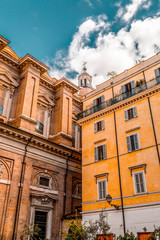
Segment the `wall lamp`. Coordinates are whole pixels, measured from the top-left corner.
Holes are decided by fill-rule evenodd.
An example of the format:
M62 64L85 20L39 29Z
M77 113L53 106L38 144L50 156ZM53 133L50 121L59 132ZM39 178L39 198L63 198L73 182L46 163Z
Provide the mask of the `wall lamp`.
M106 202L107 200L108 204L114 207L115 207L116 210L119 210L121 206L113 204L111 204L112 200L112 196L108 194L106 197Z

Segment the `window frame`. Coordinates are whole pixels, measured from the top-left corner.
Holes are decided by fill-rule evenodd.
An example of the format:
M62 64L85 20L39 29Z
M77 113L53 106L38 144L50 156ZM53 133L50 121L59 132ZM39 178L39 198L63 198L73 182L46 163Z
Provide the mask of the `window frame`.
M140 170L138 171L132 172L133 179L134 189L134 193L137 195L147 193L147 188L145 176L144 170ZM144 188L144 192L139 192L138 194L137 190L135 176L137 174L139 174L142 173L143 179Z
M93 100L93 105L94 107L99 106L106 101L105 100L104 94L94 99ZM101 103L99 104L97 104L98 99L101 99Z
M107 148L105 142L104 144L100 144L94 147L94 158L95 162L97 162L107 159ZM104 154L105 151L105 157L104 155L102 159L96 159L96 155L99 156L98 152L96 152L97 150L95 149L98 149L100 147L102 146L103 150L102 150ZM104 149L103 147L104 145Z
M43 175L39 175L38 184L39 187L47 188L50 189L51 187L51 177ZM49 185L48 186L42 185L40 183L40 178L45 178L49 180Z
M135 132L135 133L130 134L126 136L127 149L128 153L136 151L140 149L141 149L140 139L139 132ZM136 135L137 137L138 148L137 148L133 150L134 149L129 150L128 145L128 139L127 141L128 137L130 138L132 136ZM130 148L132 146L131 143L131 138L130 141Z
M104 122L105 124L104 119L102 119L100 120L95 122L94 125L94 133L96 133L104 130L105 129ZM101 128L102 129L98 130L98 123L101 122ZM103 123L102 124L102 122L103 122Z
M106 199L107 191L108 190L107 187L107 183L106 179L99 179L101 180L97 180L97 192L98 200L105 200ZM100 198L100 190L99 192L100 188L99 190L99 183L101 182L105 182L105 194L104 198ZM103 191L103 190L102 189L102 191Z
M131 106L133 107L128 108L124 111L125 119L125 121L128 121L134 119L138 117L137 111L137 107L135 106ZM129 118L129 114L128 111L131 110L132 108L133 113L133 117L131 118Z

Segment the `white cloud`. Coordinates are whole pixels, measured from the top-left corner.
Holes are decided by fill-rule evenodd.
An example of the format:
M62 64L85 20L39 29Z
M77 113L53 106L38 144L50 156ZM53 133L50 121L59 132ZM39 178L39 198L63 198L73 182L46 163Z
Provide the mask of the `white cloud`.
M103 15L104 16L99 16L96 20L89 18L80 25L77 32L74 34L72 42L70 44L67 54L65 55L61 51L57 53L56 59L54 59L54 68L51 64L51 75L58 78L66 77L68 72L81 72L83 62L86 61L88 62L87 66L89 74L93 75L93 84L94 86L106 80L107 78L106 76L108 72L113 71L119 73L135 65L137 60L151 57L153 55L160 49L160 32L159 28L160 24L160 17L149 18L142 20L133 21L131 25L129 30L126 28L121 28L117 34L113 33L110 29L110 24L107 19L107 17ZM96 33L96 37L94 45L90 45L91 34L93 34ZM77 77L72 81L77 84ZM63 70L59 70L58 66Z
M125 7L120 6L116 16L119 18L121 18L126 22L130 21L131 17L132 19L133 17L141 7L141 9L143 8L148 9L151 5L152 4L151 0L131 0L131 3L126 5Z

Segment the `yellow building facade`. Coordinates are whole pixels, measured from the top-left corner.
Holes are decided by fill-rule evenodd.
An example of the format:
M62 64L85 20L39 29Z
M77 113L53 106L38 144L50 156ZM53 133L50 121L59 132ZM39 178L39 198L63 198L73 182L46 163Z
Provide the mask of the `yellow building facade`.
M160 52L151 58L146 60L101 84L96 86L96 89L86 94L83 100L83 111L78 116L78 122L82 127L82 210L83 222L90 220L95 220L99 218L99 213L103 209L108 218L108 222L111 227L111 232L117 235L122 234L128 230L133 232L134 234L153 231L155 226L160 226L160 152L160 110ZM108 203L105 197L108 195Z

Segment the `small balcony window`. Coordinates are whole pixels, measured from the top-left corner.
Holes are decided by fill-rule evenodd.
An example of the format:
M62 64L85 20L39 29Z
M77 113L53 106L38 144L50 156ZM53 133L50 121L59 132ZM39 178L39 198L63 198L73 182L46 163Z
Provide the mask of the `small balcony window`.
M130 97L136 93L135 88L135 81L134 80L130 82L121 86L121 88L123 99Z
M0 115L2 115L3 110L3 106L1 104L0 106Z
M35 128L35 132L42 134L43 134L43 131L44 125L40 122L38 120Z

